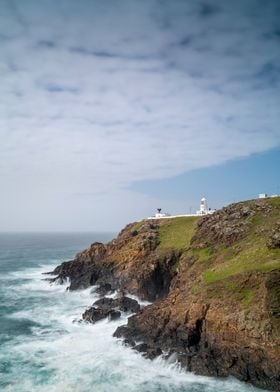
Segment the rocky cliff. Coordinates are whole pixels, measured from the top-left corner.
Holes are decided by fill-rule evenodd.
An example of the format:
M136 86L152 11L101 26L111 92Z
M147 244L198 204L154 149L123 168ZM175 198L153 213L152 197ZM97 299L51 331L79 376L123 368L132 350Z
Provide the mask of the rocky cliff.
M116 239L105 245L97 242L81 253L72 261L63 263L54 270L55 280L70 279L70 290L85 288L91 285L98 285L98 290L101 295L117 290L124 296L127 292L154 303L140 310L132 304L135 314L130 317L127 324L118 328L114 334L139 351L152 358L161 354L168 356L174 354L185 368L199 374L218 376L232 375L242 380L267 389L280 390L280 197L234 204L202 218L189 217L140 222L126 226ZM125 301L121 301L111 314L106 300L100 309L94 307L85 314L84 319L95 322L101 314L117 316Z

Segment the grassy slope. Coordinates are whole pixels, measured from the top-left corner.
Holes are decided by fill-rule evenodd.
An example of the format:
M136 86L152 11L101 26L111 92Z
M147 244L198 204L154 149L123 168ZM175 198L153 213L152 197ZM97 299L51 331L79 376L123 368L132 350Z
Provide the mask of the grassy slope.
M196 223L198 218L194 217L181 217L175 218L162 220L159 229L159 236L160 242L159 249L169 249L184 250L189 247L190 241L193 236L195 229Z
M202 283L206 285L221 281L241 273L252 271L259 271L263 272L270 271L274 269L280 269L280 249L268 249L266 245L267 236L277 221L280 221L280 197L267 199L265 200L272 206L272 210L269 214L257 213L253 218L249 232L244 239L229 247L216 244L215 249L210 247L197 250L190 250L189 248L191 239L194 234L198 217L181 217L169 219L163 219L159 221L159 238L160 242L159 249L164 250L172 249L184 251L188 255L196 258L196 265L201 271L203 279ZM145 221L140 221L135 224L132 230L139 230ZM249 206L251 201L247 201Z
M220 297L226 295L235 296L238 301L246 308L251 304L254 299L254 287L246 287L242 278L246 273L252 271L267 272L276 269L280 269L280 249L268 249L266 245L267 236L268 236L276 222L280 220L280 198L272 198L265 201L271 205L273 210L268 214L264 214L259 212L254 216L248 233L245 238L228 247L217 244L213 247L209 247L202 249L190 249L190 241L195 231L196 223L198 218L194 217L184 217L173 219L160 221L159 232L160 243L159 248L165 250L172 248L178 250L182 250L187 257L194 257L196 261L191 268L199 277L193 285L192 290L193 294L204 291L212 297Z
M141 220L141 221L136 222L131 229L131 231L139 231L145 222L145 220Z
M160 242L159 249L162 250L167 250L171 249L178 250L184 250L188 248L190 244L190 241L194 233L198 217L180 217L176 218L157 220L157 222L159 225L159 238ZM131 231L139 231L145 223L145 219L135 223L131 229Z
M266 244L267 239L271 234L272 230L280 219L280 197L265 200L260 202L271 206L271 210L258 208L250 223L249 229L244 238L235 242L229 246L216 243L202 249L192 247L191 240L195 233L198 217L185 217L157 220L159 241L158 252L164 254L172 249L181 251L182 255L179 261L181 265L183 273L181 282L183 290L189 291L188 298L193 301L196 297L199 301L208 300L221 305L225 299L225 306L232 306L233 312L238 309L246 315L252 315L254 321L254 315L258 313L258 308L267 294L267 307L273 328L271 334L273 339L280 336L280 288L276 281L268 287L266 283L272 275L266 273L280 268L280 249L269 249ZM133 226L132 230L140 230L145 221L140 221ZM254 201L242 202L242 206L253 203L252 208L256 205ZM267 319L262 321L267 324Z
M280 269L280 249L268 249L266 242L268 236L277 221L280 221L280 198L266 200L272 207L271 213L267 214L259 213L255 215L251 223L249 231L245 238L231 246L227 247L217 244L214 248L209 247L198 250L187 250L188 256L196 256L196 261L191 268L199 277L194 283L192 287L192 293L196 294L204 292L206 296L214 298L220 298L228 296L237 301L244 309L248 309L254 302L258 301L257 291L258 287L251 283L247 283L246 277L248 272L268 272L274 270ZM279 308L279 293L276 293L272 299L276 303Z
M256 271L267 272L276 269L280 269L280 249L268 249L266 245L267 236L276 222L280 220L280 198L276 198L267 200L273 207L272 211L267 215L259 213L253 218L248 235L242 240L230 247L221 247L211 253L208 249L208 256L205 260L207 268L206 268L203 276L206 283L211 283L222 280L240 273L251 271Z

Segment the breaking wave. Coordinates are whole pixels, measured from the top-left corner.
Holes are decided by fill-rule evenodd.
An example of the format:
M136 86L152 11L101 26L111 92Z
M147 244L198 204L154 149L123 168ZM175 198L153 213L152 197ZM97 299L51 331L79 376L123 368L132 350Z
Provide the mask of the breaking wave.
M46 263L18 269L1 273L0 284L1 306L0 310L1 326L0 349L0 390L6 392L90 392L119 392L125 390L129 392L227 392L252 392L258 389L232 379L223 380L195 375L181 370L175 362L171 363L159 358L152 361L144 358L138 353L123 345L121 341L112 337L113 331L127 320L124 314L119 321L110 321L104 320L92 325L81 321L82 312L96 300L97 296L92 288L86 290L71 292L65 290L67 285L49 284L42 274L54 268L57 263L52 265L49 259Z

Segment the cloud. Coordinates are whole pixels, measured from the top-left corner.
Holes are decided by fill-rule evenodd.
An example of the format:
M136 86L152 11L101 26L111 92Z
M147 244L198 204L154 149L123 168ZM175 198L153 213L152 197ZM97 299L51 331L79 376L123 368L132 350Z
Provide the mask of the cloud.
M43 40L45 39L38 41L37 43L38 47L47 48L47 49L56 47L56 45L54 41L48 40Z
M79 88L75 87L65 86L50 83L46 85L45 88L48 92L53 93L68 92L66 93L76 94L80 91Z
M73 210L78 202L70 200L74 194L110 194L125 199L125 190L135 181L171 177L190 170L214 165L275 147L279 144L279 65L280 61L279 40L279 2L270 0L265 3L255 0L230 2L218 1L138 1L124 0L103 2L64 0L44 2L7 0L0 4L1 76L1 90L5 100L0 103L0 172L4 189L1 204L7 205L11 193L19 194L23 201L33 200L33 208L40 212L39 199L53 205L57 203L65 211ZM101 201L93 196L92 203L96 203L95 214L99 216ZM108 203L108 211L115 209L114 196Z

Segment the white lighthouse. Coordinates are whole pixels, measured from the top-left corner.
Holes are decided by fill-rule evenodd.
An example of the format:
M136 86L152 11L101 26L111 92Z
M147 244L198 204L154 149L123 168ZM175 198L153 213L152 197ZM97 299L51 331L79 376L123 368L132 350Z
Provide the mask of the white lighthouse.
M200 201L200 208L201 209L197 210L195 214L185 214L171 215L166 213L162 213L162 209L160 208L157 209L157 213L153 216L151 216L145 219L169 219L181 217L189 217L202 216L210 214L212 214L216 211L208 207L207 199L204 196Z
M211 209L208 208L208 206L207 201L205 197L203 197L200 202L200 208L197 212L197 215L204 215L212 213Z

